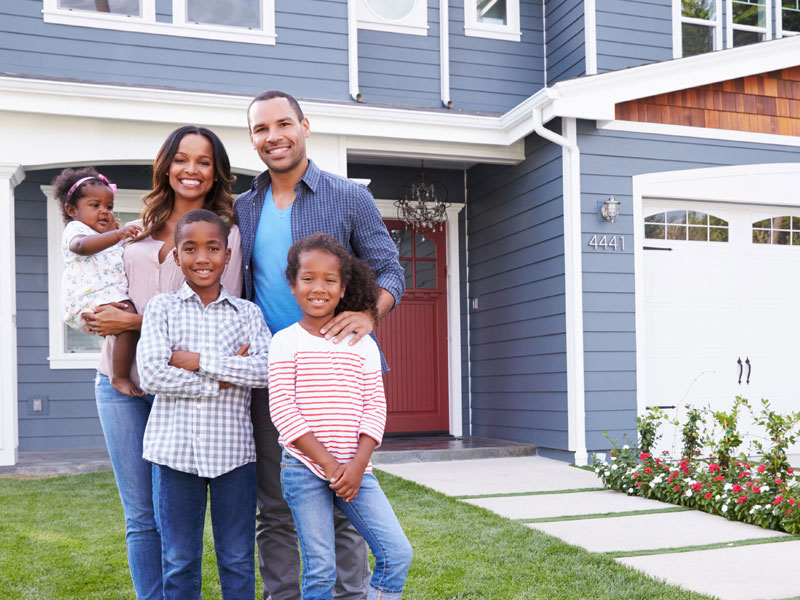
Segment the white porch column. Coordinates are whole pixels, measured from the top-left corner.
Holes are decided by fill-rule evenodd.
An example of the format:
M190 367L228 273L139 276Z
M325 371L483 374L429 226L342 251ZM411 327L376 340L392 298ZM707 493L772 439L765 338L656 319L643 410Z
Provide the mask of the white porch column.
M16 463L18 450L17 370L16 337L16 293L14 188L26 177L24 171L19 164L0 163L0 465L12 465Z

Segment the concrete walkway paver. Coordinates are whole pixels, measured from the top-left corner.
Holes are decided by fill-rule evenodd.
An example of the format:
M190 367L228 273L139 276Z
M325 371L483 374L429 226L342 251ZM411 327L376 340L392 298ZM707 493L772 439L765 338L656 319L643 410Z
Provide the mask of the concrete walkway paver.
M673 505L654 500L624 495L612 490L562 494L551 494L471 499L464 500L468 503L483 507L504 517L512 519L526 519L549 518L580 515L610 513L672 508Z
M593 472L572 467L562 462L536 456L442 462L395 464L380 465L380 470L414 481L450 496L508 493L602 487L602 483Z
M619 558L618 562L635 568L652 576L683 587L729 600L769 600L794 597L800 594L800 583L796 575L800 557L800 541L680 553L624 558Z
M711 514L695 511L654 514L584 520L529 524L531 527L593 552L632 551L682 547L760 538L788 536L788 534L722 518Z

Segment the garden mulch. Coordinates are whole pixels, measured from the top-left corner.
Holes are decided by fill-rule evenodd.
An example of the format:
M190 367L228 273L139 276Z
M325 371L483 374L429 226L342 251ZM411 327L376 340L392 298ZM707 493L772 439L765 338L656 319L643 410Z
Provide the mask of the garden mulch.
M495 512L504 517L536 522L527 525L594 552L611 552L617 561L686 589L716 596L722 600L775 600L800 596L800 581L794 574L800 561L800 542L797 537L693 510L676 511L672 505L607 490L597 491L603 485L593 472L573 467L561 462L537 456L492 459L380 465L380 469Z

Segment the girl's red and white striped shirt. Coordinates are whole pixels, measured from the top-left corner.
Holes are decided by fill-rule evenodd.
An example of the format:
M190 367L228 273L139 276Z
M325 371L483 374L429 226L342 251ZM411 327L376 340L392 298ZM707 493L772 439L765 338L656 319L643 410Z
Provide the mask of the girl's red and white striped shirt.
M353 345L349 345L349 337L337 344L311 334L296 323L274 335L269 349L269 401L271 418L279 433L279 442L288 452L306 465L318 476L325 479L324 471L292 444L295 440L311 431L339 463L346 463L355 456L360 435L365 434L372 438L380 445L385 426L386 408L379 351L376 343L367 335ZM365 472L372 472L371 461Z

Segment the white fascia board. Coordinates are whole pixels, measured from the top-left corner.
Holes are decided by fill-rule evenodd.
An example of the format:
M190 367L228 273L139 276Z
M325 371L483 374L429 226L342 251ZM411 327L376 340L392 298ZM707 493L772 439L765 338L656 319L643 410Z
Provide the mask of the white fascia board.
M210 126L247 128L246 110L252 98L246 96L70 82L10 77L0 77L0 111L5 111L150 122L177 123L195 122ZM492 147L506 146L513 142L503 128L500 117L343 104L302 101L301 104L314 132L342 135L358 132L359 136L479 144L491 155Z

